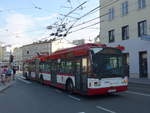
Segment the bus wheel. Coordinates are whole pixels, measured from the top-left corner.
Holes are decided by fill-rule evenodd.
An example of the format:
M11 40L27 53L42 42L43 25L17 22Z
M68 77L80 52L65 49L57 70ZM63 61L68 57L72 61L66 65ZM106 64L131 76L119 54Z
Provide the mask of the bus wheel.
M43 76L41 74L40 79L41 80L39 80L42 85L44 84Z
M68 91L71 95L73 92L73 84L72 80L68 80L66 86L67 93Z

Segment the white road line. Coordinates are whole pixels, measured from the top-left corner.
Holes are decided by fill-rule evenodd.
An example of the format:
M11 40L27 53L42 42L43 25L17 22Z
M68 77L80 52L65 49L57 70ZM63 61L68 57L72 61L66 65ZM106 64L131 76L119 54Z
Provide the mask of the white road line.
M84 112L77 112L80 113L86 113Z
M97 108L104 111L111 113L117 113L113 111L106 108L100 106L96 106L96 108Z
M63 92L57 89L55 90L57 93L61 93Z
M19 80L25 83L29 84L33 83L28 81L27 81L20 78L16 78Z
M150 94L147 94L138 92L130 91L126 91L126 93L139 95L143 96L147 96L150 97Z
M70 95L68 95L69 97L75 100L80 101L80 99Z

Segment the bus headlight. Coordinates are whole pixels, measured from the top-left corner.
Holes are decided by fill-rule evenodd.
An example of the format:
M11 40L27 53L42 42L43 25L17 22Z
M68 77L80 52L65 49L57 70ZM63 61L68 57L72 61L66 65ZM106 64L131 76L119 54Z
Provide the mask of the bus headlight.
M125 77L124 78L122 81L122 83L128 83L128 79L129 78Z

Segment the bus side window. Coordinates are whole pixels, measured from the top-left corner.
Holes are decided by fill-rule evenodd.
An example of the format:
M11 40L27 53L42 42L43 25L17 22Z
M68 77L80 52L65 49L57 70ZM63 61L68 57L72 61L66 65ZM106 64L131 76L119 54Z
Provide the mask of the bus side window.
M71 61L67 61L66 64L66 73L71 74L72 72L72 62Z
M82 72L87 72L88 69L88 65L87 58L82 58Z
M61 73L65 73L65 63L62 59L59 65L59 72Z
M76 74L80 74L81 72L81 61L79 59L75 61L75 72Z

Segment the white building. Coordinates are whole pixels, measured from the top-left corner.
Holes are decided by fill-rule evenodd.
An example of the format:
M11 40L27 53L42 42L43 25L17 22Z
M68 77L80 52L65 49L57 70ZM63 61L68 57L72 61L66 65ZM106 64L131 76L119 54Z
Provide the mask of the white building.
M129 69L130 77L133 78L140 78L144 77L146 78L150 78L150 27L150 0L100 0L100 5L102 6L100 9L101 20L100 29L100 37L101 43L104 43L109 45L110 46L115 46L120 45L125 46L125 50L124 52L126 57L126 61L129 65Z
M18 48L14 48L13 53L13 66L17 66L20 70L22 67L22 59L23 61L22 54L22 47Z
M81 45L87 43L92 43L93 41L89 39L90 40L80 39L78 40L73 40L72 43L76 45Z
M75 46L75 45L71 43L71 42L64 39L60 39L60 40L53 41L51 44L51 51L54 52L58 50L59 50L72 47Z
M44 54L42 53L46 54L50 54L51 52L50 45L51 47L50 42L37 42L35 43L34 43L22 46L22 59L25 60L32 58L38 55L39 54Z

